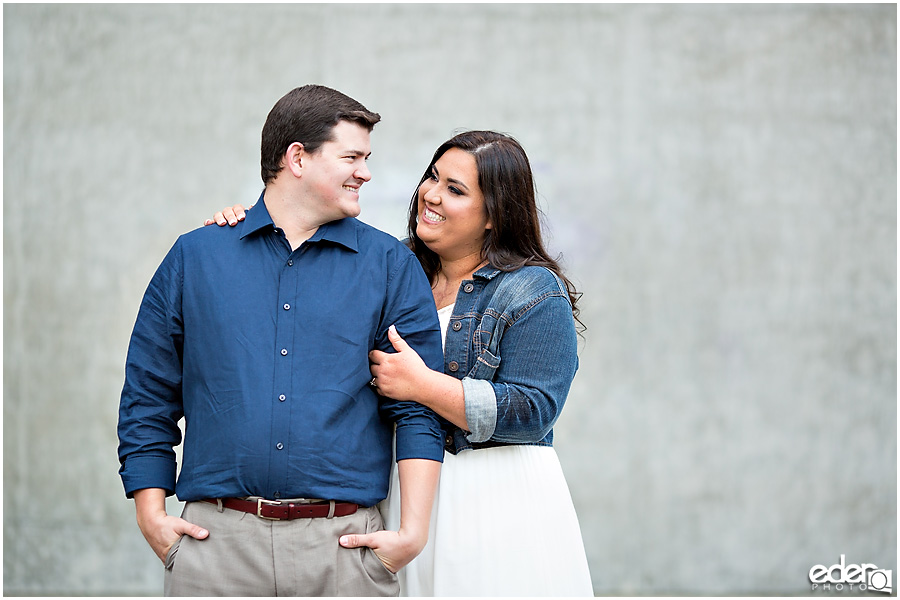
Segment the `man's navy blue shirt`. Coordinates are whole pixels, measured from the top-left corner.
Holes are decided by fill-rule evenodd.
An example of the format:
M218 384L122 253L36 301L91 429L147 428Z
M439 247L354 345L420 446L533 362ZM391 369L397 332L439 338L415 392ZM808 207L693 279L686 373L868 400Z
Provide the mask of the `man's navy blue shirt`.
M443 434L437 417L422 405L379 397L370 386L368 352L374 348L392 352L386 329L393 324L431 369L442 370L440 330L429 283L414 255L396 239L353 218L327 223L294 252L261 200L236 227L204 227L181 236L162 262L145 293L130 342L118 424L120 471L127 497L142 488L163 488L183 501L255 495L270 499L303 497L341 500L372 506L387 495L395 425L397 460L412 458L443 460ZM173 448L182 440L178 422L184 416L183 462L176 486L176 460Z

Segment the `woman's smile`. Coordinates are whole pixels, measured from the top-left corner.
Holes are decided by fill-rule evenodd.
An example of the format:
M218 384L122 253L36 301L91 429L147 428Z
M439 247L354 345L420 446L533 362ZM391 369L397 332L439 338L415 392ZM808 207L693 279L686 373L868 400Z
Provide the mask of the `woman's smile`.
M441 222L446 221L446 218L432 210L426 206L423 210L423 218L428 221L432 223L437 223Z

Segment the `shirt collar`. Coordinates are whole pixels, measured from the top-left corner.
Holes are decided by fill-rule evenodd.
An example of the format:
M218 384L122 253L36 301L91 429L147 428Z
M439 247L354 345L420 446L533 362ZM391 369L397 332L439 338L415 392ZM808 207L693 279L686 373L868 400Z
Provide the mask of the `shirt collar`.
M352 251L358 253L359 249L356 223L354 219L350 218L346 218L327 223L319 227L314 235L308 240L309 242L330 241L339 244Z
M353 219L347 218L322 224L308 241L310 242L330 241L341 245L354 252L359 252L357 228ZM266 207L264 200L265 191L263 191L252 210L247 211L244 223L244 229L240 237L242 239L251 234L267 227L274 228L274 223Z
M267 226L274 227L274 224L264 202L264 196L265 192L264 190L251 210L247 211L244 221L243 231L240 237L242 239L251 234Z

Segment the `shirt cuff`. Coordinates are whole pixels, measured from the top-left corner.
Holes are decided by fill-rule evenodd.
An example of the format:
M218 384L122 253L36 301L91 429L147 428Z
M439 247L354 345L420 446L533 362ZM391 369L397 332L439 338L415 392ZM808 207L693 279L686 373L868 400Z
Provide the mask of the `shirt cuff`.
M395 452L397 461L407 459L427 459L442 462L444 454L443 435L441 429L424 426L406 425L398 425L396 431L396 447Z
M476 443L488 441L493 435L496 428L497 418L497 401L493 386L489 381L464 378L462 382L464 393L465 411L469 432L467 439L471 442Z
M133 455L128 457L120 470L121 477L127 498L132 498L135 491L148 488L160 488L166 490L166 496L174 494L177 468L175 460L171 458L153 455L144 456L138 455Z

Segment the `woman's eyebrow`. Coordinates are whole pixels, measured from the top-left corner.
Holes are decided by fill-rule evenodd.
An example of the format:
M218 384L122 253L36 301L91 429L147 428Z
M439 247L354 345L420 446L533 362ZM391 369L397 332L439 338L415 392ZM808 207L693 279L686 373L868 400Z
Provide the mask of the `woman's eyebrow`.
M448 178L447 181L454 184L461 186L463 188L468 192L469 190L468 186L463 182L459 180L451 178ZM440 176L439 172L436 166L433 165L432 168L436 176Z

